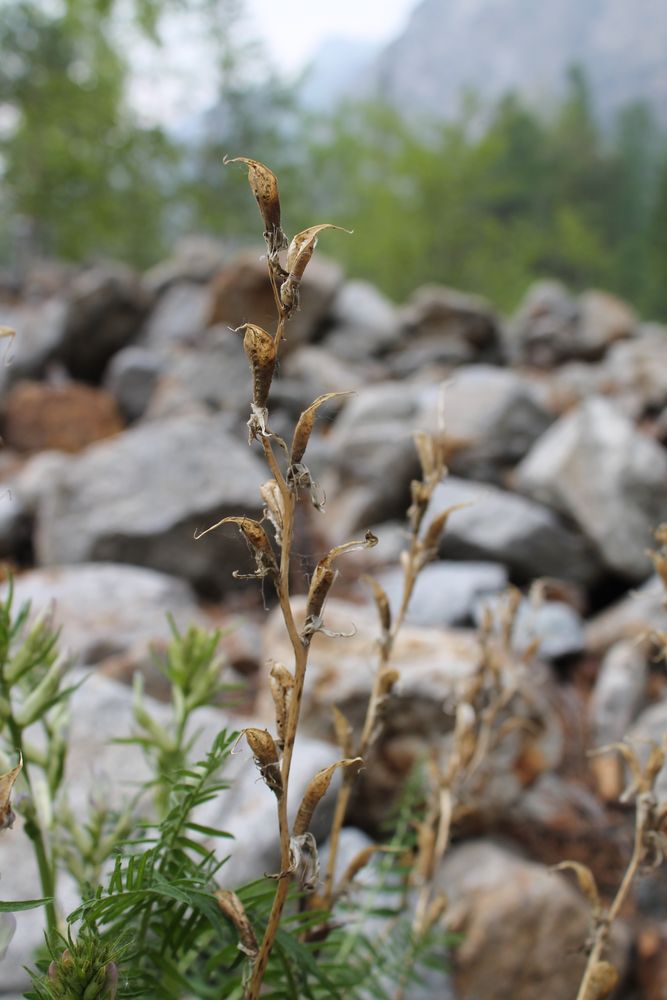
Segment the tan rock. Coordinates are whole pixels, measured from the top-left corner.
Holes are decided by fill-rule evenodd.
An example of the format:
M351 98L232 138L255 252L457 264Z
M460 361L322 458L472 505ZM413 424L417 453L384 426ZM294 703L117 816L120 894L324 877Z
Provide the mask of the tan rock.
M78 383L52 385L39 382L24 381L17 384L7 395L4 401L2 419L2 437L7 446L21 452L32 453L49 449L71 452L78 452L93 442L113 435L122 430L123 423L112 395L105 390Z

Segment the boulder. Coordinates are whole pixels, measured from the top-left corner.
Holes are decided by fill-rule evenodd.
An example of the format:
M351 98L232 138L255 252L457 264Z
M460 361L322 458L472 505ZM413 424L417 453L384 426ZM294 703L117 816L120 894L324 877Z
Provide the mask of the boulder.
M400 312L406 340L411 348L415 346L430 347L438 351L440 360L453 363L465 363L481 357L495 356L497 352L499 329L497 318L492 307L484 299L440 285L423 285L415 291Z
M637 315L629 305L617 297L604 291L593 289L585 292L579 297L578 304L579 313L578 320L579 343L582 355L588 358L595 358L604 355L609 347L617 341L632 337L636 332L638 324Z
M169 258L157 264L144 274L143 283L152 295L159 296L172 285L180 282L207 283L228 263L230 256L228 248L218 240L202 234L194 234L183 237L176 241Z
M652 632L667 632L667 612L665 588L658 576L654 575L640 587L620 599L590 619L586 625L586 647L589 652L597 655L603 653L620 640L629 640L636 643L643 639L647 640Z
M223 324L235 328L245 323L253 323L272 331L276 324L276 308L267 270L266 261L261 252L248 251L238 256L214 279L209 320L210 324ZM338 265L320 256L316 256L309 262L300 287L300 306L286 328L288 351L300 344L314 339L320 326L326 318L343 279L342 271Z
M338 292L332 304L328 320L330 325L325 334L326 348L337 358L350 362L363 361L372 356L384 353L398 344L401 334L401 327L397 308L369 282L358 280L346 282Z
M77 453L93 442L115 435L122 430L123 424L113 396L105 390L78 383L48 384L40 382L21 381L14 386L3 400L0 421L4 443L19 452L37 452L50 449Z
M114 397L120 411L129 422L137 421L147 409L165 363L163 358L157 356L156 353L144 347L130 346L115 354L105 371L104 384L106 388Z
M96 561L132 563L182 577L209 594L218 594L229 586L233 569L249 570L251 559L235 525L224 526L196 542L193 536L227 515L247 514L256 517L261 510L257 488L267 476L265 470L247 446L226 434L224 417L192 416L139 425L112 440L95 445L63 465L54 481L45 484L38 503L36 546L37 560L43 565Z
M521 491L571 517L594 545L607 568L628 579L639 581L649 576L651 565L646 553L655 527L667 518L667 454L658 444L640 432L609 402L601 398L593 398L559 419L537 442L516 471L516 481Z
M69 288L64 332L58 355L73 376L86 381L99 381L110 357L136 338L150 305L150 298L134 271L118 263L105 263L95 265L79 273L72 281Z
M175 344L192 344L206 326L210 309L211 294L208 286L192 282L181 281L170 284L160 297L148 318L139 338L141 344L154 351L161 351Z
M470 623L477 603L482 596L501 592L507 587L507 570L499 563L481 562L455 563L442 561L426 566L420 573L410 601L406 618L406 623L417 626L438 627ZM401 603L404 576L400 568L379 575L379 579L388 597L395 615Z
M42 300L16 302L8 307L2 306L2 325L14 329L16 336L12 339L0 339L0 390L22 378L43 376L48 364L58 352L64 336L67 307L64 299L52 297Z
M608 380L621 389L635 394L641 400L642 410L655 412L667 406L667 328L658 324L647 324L640 327L638 335L630 340L625 340L613 345L604 361L603 370Z
M667 730L667 699L663 699L644 709L635 720L633 724L625 734L626 740L634 749L639 757L642 764L646 763L653 744L664 747L665 737ZM656 798L660 804L667 802L667 763L665 763L658 774L655 786ZM631 783L632 777L628 772L626 782Z
M505 564L515 579L525 581L545 576L589 584L599 572L599 559L583 538L563 525L560 519L552 510L524 497L490 485L468 481L448 475L433 493L428 517L432 517L454 504L469 504L451 515L441 540L440 553L441 558L466 559L486 559Z
M561 875L553 873L543 865L529 861L498 843L476 840L450 849L437 872L436 882L448 896L447 922L452 929L462 934L462 939L452 957L455 988L458 1000L507 1000L531 1000L543 996L553 1000L569 1000L576 995L586 962L584 947L589 930L589 908L583 896ZM627 952L619 941L613 949L612 960L623 969Z
M621 640L613 645L606 654L600 667L590 700L590 722L595 746L602 746L622 740L631 724L639 712L647 695L648 669L645 654L636 644L628 640Z

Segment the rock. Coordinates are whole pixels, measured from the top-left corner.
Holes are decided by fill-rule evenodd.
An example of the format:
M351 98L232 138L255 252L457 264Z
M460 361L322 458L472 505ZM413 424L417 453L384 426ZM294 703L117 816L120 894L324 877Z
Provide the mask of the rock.
M667 328L656 324L648 324L641 327L637 337L613 345L605 359L603 369L607 379L620 389L635 393L641 401L643 410L648 411L658 411L667 405Z
M332 304L329 319L331 326L325 334L326 348L337 358L352 362L362 361L374 355L383 353L398 344L402 332L397 308L368 281L347 281L338 292Z
M160 377L146 412L147 419L159 420L190 412L194 409L221 411L246 419L250 412L250 401L252 397L252 377L240 338L226 328L215 327L207 330L199 339L196 347L175 347L163 356Z
M454 512L448 521L440 546L440 557L458 559L486 559L507 565L514 578L520 581L529 581L542 575L589 584L599 572L599 561L585 540L564 526L553 511L531 500L487 484L480 484L448 475L434 492L428 516L432 517L451 506L464 503L470 505Z
M212 324L223 324L234 328L249 322L271 330L276 325L276 309L265 260L260 252L251 251L240 255L215 277L212 288L212 303L208 321ZM300 307L286 328L288 350L313 339L319 327L328 314L335 295L342 283L342 271L338 265L324 258L316 256L308 263L301 285Z
M357 818L365 827L385 821L392 802L417 761L433 751L446 761L451 750L450 735L455 721L450 709L462 684L471 677L479 663L481 652L478 637L469 630L404 626L398 634L390 665L399 671L399 680L383 711L384 726L357 785ZM325 606L324 624L333 633L348 633L345 639L317 633L311 645L302 712L302 732L319 736L332 734L332 708L337 706L359 734L365 715L374 677L379 629L376 610L331 598ZM562 752L562 736L547 675L538 664L533 664L512 713L518 718L524 711L537 725L526 742L516 726L500 742L483 766L483 774L467 802L476 818L495 816L517 798L525 784L543 770L558 765ZM288 663L291 655L280 614L271 615L264 632L265 657ZM306 598L294 598L293 609L298 623L303 622ZM271 714L270 696L266 690L259 693L266 718ZM528 775L524 764L529 756L534 766Z
M257 488L267 476L261 464L245 445L226 435L224 417L193 416L136 426L111 441L99 443L65 464L54 482L41 494L38 506L36 549L38 561L43 565L97 561L137 564L185 578L203 592L218 594L230 585L232 569L250 570L251 558L235 526L223 527L196 542L193 533L204 530L227 515L247 514L257 516L261 510Z
M48 364L57 353L64 335L66 312L66 304L61 298L16 303L8 308L2 307L2 324L15 330L16 335L12 340L4 339L0 342L0 389L26 377L41 377L45 372Z
M159 296L172 285L180 282L207 283L228 263L230 254L226 246L217 240L201 234L195 234L183 237L176 241L171 256L153 267L143 275L143 283L152 295Z
M654 575L639 588L625 596L589 620L586 625L586 647L589 652L597 654L603 653L617 642L626 639L636 642L643 638L648 639L651 632L667 631L667 609L665 605L665 589L657 575Z
M457 370L445 386L442 395L442 406L450 456L448 464L454 473L472 478L496 480L504 467L512 466L524 456L532 445L548 427L552 419L541 403L539 393L534 385L525 378L509 370L485 365L470 365ZM421 425L435 429L437 425L437 414L435 408L430 414L427 409L420 415Z
M130 343L137 335L147 312L150 301L137 276L129 268L117 263L105 263L88 268L77 275L70 284L63 339L58 355L74 377L87 381L98 381L112 355Z
M606 654L600 668L590 700L590 721L595 746L602 746L622 740L645 700L647 692L648 669L645 656L635 643L626 640L615 643Z
M581 617L571 605L560 601L541 601L535 602L522 598L519 603L514 621L511 641L513 649L519 654L525 653L538 642L537 653L542 659L554 660L564 656L580 653L584 648L584 632ZM481 626L488 611L491 611L496 621L502 621L502 611L508 601L503 597L483 597L477 603L475 610L476 625Z
M78 452L93 442L112 436L122 430L123 425L114 399L107 391L78 383L52 384L24 381L15 385L3 400L1 422L3 439L6 445L20 452L35 452L52 449L68 452Z
M405 332L405 338L412 347L417 340L422 345L437 345L442 349L442 360L456 363L473 360L481 356L492 355L496 352L498 337L498 323L493 309L484 299L439 285L425 285L415 291L400 314Z
M601 357L614 342L634 336L638 323L637 315L624 301L606 292L594 289L584 292L580 297L578 303L579 312L578 321L579 344L582 355L589 358Z
M298 380L311 386L310 395L312 400L328 392L354 392L366 383L366 375L369 371L369 366L365 364L360 372L358 363L353 365L340 359L321 344L299 346L288 353L276 374L277 379L285 378ZM384 373L375 368L375 377L368 381L378 381L378 376L384 377Z
M14 605L16 609L29 601L33 615L49 612L60 635L60 647L78 664L93 665L115 654L132 652L146 657L151 642L169 640L171 632L167 615L171 615L178 629L183 631L192 623L202 623L204 619L190 588L184 581L152 570L132 566L98 563L38 569L23 573L14 579ZM6 599L7 584L0 585L0 599Z
M146 411L164 366L164 360L158 357L154 352L142 347L130 346L118 352L112 359L105 372L104 381L105 387L114 397L121 412L128 421L132 422L139 419Z
M482 595L503 591L508 583L506 568L496 563L472 562L467 563L439 562L425 567L420 574L411 599L406 618L406 623L419 626L438 627L470 623L476 603ZM393 612L397 612L402 597L403 575L401 570L397 569L379 576L379 580L388 595Z
M456 994L459 1000L507 1000L533 1000L541 995L551 1000L569 1000L576 995L586 962L583 946L589 932L589 908L584 898L562 875L552 873L545 866L526 860L496 843L478 840L450 849L437 872L437 883L449 898L448 924L463 936L453 956L453 969ZM622 947L614 948L613 960L622 965L625 957Z
M593 398L558 420L537 442L516 471L517 484L522 491L571 517L595 546L607 567L622 576L638 581L648 577L651 567L646 553L654 528L667 518L667 456L660 446L639 431L605 399Z
M12 558L22 561L29 559L31 548L32 524L33 519L30 511L22 499L10 490L6 489L0 492L0 559Z
M181 282L171 283L160 297L150 314L140 336L140 343L154 351L160 351L174 344L193 344L198 335L206 326L210 309L211 293L207 286L192 282Z
M664 746L664 740L667 729L667 700L663 699L643 710L626 733L626 741L633 747L643 764L647 761L652 745ZM667 803L667 764L664 764L659 773L655 785L655 792L659 803ZM628 783L632 778L628 773Z

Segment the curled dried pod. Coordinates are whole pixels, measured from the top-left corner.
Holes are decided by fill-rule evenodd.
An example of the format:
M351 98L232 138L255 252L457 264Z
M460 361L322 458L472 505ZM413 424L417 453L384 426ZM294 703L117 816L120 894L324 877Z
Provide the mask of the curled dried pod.
M237 894L230 890L219 889L214 893L219 907L224 916L232 922L239 936L238 949L250 958L254 960L257 956L259 949L256 935L244 908L243 904Z
M282 663L274 662L271 667L269 678L270 689L275 709L277 734L280 746L284 745L286 731L294 684L294 677Z
M387 846L376 844L372 844L360 850L352 859L343 873L336 887L336 896L340 896L345 890L357 875L371 860L376 853L395 853L398 849Z
M339 230L351 235L351 231L333 224L320 224L308 228L294 236L289 245L287 255L287 270L290 276L299 281L303 275L304 271L314 252L320 233L325 230Z
M424 480L429 481L438 471L436 452L434 445L434 440L432 435L422 430L418 430L412 434L418 454Z
M349 392L331 392L320 396L308 407L301 414L295 428L290 454L290 466L300 465L314 426L317 410L325 403L334 398L349 395Z
M312 778L307 787L297 813L293 827L293 832L296 837L303 834L308 830L316 807L328 789L335 771L339 768L360 768L363 762L362 757L355 757L341 760L321 770Z
M595 878L590 868L582 863L574 861L564 861L554 867L553 871L572 871L575 875L580 889L586 898L591 909L591 913L594 919L598 918L601 912L601 907L599 895Z
M277 179L271 170L259 161L244 157L229 158L225 156L223 160L224 165L239 162L245 164L248 168L248 180L252 191L258 204L265 228L265 238L270 256L275 255L288 244L281 227L281 213L278 184Z
M377 680L377 695L382 698L386 697L392 692L393 688L400 678L400 673L396 668L386 667L379 672Z
M333 568L331 557L328 555L319 561L312 576L306 603L306 620L310 622L319 619L326 599L334 581L337 571Z
M261 524L253 519L242 516L228 516L201 532L196 532L194 537L197 540L210 532L227 523L236 524L241 533L255 553L259 572L277 571L277 562L267 534Z
M346 717L338 707L334 705L332 710L336 743L345 757L351 757L353 753L353 745L352 741L353 731L351 725Z
M277 348L273 338L262 328L254 324L247 324L239 329L244 331L243 347L250 365L253 379L253 404L260 409L266 408L276 363Z
M314 836L309 831L291 837L289 846L290 854L290 868L299 883L302 890L307 893L311 893L316 890L319 880L320 868L316 842Z
M647 762L644 769L644 787L641 791L653 791L657 777L664 765L665 761L665 753L663 747L654 743L651 748Z
M283 791L282 778L279 763L279 757L277 745L268 730L251 727L243 730L244 735L251 750L256 764L267 786L280 798Z
M274 478L264 483L260 488L260 494L265 504L265 512L266 516L273 526L277 544L281 546L284 526L285 511L282 493L278 484Z

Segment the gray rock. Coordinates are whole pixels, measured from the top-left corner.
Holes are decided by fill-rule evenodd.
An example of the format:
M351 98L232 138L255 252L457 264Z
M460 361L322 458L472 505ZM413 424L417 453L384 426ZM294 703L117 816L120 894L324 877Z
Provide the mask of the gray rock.
M136 275L129 268L117 263L106 263L94 266L79 273L70 284L63 339L58 354L73 376L84 380L95 381L99 379L112 355L130 343L137 335L150 305L150 298Z
M48 611L59 631L61 648L76 662L91 665L115 654L140 651L145 655L151 642L170 639L170 630L167 614L171 615L179 629L184 630L190 624L203 619L191 589L184 581L150 570L132 566L97 563L38 569L21 574L14 581L15 609L29 601L33 616ZM6 599L7 584L0 585L0 599Z
M648 675L646 659L641 649L636 644L626 640L615 643L606 654L600 668L590 701L590 719L595 745L601 746L622 740L645 700Z
M454 563L439 562L425 567L420 574L411 599L406 618L407 623L419 626L438 627L469 623L480 596L501 592L508 584L507 570L499 564L482 562ZM389 598L392 609L395 614L401 602L403 585L403 573L398 569L382 575L378 578Z
M576 993L586 962L582 947L589 931L589 909L584 897L561 875L554 874L545 866L525 859L499 844L478 839L450 849L437 872L437 883L449 900L447 918L450 928L464 933L453 957L454 983L458 1000L507 1000L534 1000L539 996L548 996L550 1000L570 1000ZM625 950L614 941L612 960L624 966Z
M659 631L667 632L667 608L665 604L665 589L658 576L654 575L639 588L625 596L589 620L586 626L586 649L593 654L602 653L621 640L627 639L636 643L643 639L647 640L651 632Z
M222 243L210 237L200 234L184 236L176 242L171 256L153 267L143 275L143 285L154 295L160 295L172 285L179 282L206 283L228 263L230 255L228 248Z
M542 404L538 390L528 379L509 370L485 365L471 365L459 369L443 387L442 398L445 431L447 435L451 456L447 463L454 473L473 478L496 480L503 467L511 466L521 459L553 420ZM435 428L437 424L437 412L426 409L420 417L422 426Z
M667 730L667 700L664 699L645 709L636 719L626 734L626 741L633 747L644 765L647 761L652 745L664 746L665 734ZM667 803L667 763L665 763L657 776L655 787L656 796L660 803Z
M329 319L331 327L326 334L326 347L338 358L348 361L362 361L375 354L381 354L398 344L401 333L398 309L370 283L361 280L345 282L333 302Z
M630 579L641 580L650 574L651 566L646 554L654 528L667 518L667 455L659 445L640 432L608 401L596 397L558 420L538 441L517 469L517 484L522 491L571 517L595 546L607 567Z
M620 388L636 393L642 403L645 410L658 410L667 405L667 328L656 324L648 324L640 327L638 336L630 340L620 342L611 348L604 362L603 370L607 379Z
M539 643L537 653L541 658L550 660L582 652L585 643L582 619L576 610L570 605L560 601L530 601L523 598L519 604L514 621L511 640L512 648L519 654L526 652L535 642ZM501 612L506 603L504 598L485 597L478 601L475 611L476 624L481 625L485 618L486 611L490 608L496 621L501 621Z
M266 476L263 467L248 448L226 434L224 417L192 416L137 426L114 439L95 446L63 465L58 478L39 496L36 553L41 565L97 561L129 563L144 566L185 578L208 593L218 593L230 585L232 570L249 568L250 558L235 526L225 526L195 542L194 531L201 531L227 515L260 513L258 487Z
M175 344L192 344L200 333L206 326L210 309L211 294L207 286L192 282L180 281L169 286L160 297L150 314L140 336L141 343L150 349L159 351Z
M470 505L453 513L449 519L440 546L440 557L459 559L486 559L507 565L514 576L521 580L530 580L543 575L589 584L597 574L600 563L583 538L566 528L550 509L525 498L490 485L472 482L449 476L435 489L429 512L430 517L453 505L465 503Z
M15 330L16 336L11 340L3 338L0 342L0 390L25 377L39 377L45 373L48 363L58 352L64 336L67 307L64 300L55 297L39 301L18 303L7 308L3 304L2 313L2 325Z
M406 334L406 339L413 343L415 339L428 344L440 343L445 348L450 343L454 354L452 361L458 355L465 354L465 360L471 361L480 356L493 355L497 348L499 328L495 314L491 306L484 299L443 286L432 284L418 288L401 311L401 318Z
M604 291L593 289L585 292L580 296L578 303L579 312L578 325L580 348L582 355L589 358L601 357L614 342L633 336L637 330L638 320L636 313L622 300Z
M549 367L562 361L576 356L578 308L576 302L564 285L556 281L544 280L531 285L506 331L508 352L513 361L524 361L544 367Z
M146 410L158 382L159 376L164 366L164 361L153 352L146 348L135 346L130 346L118 352L112 359L106 370L104 380L105 387L112 393L122 413L128 421L134 421L140 418Z

